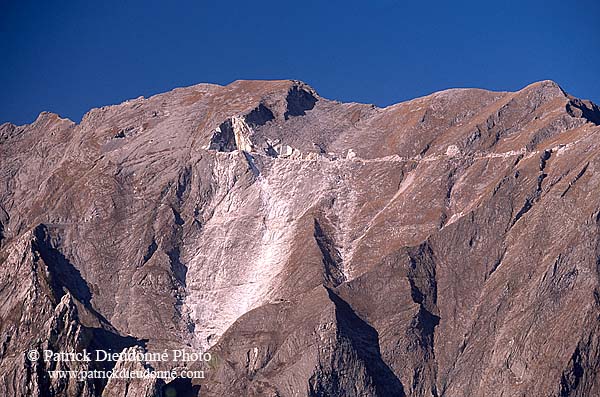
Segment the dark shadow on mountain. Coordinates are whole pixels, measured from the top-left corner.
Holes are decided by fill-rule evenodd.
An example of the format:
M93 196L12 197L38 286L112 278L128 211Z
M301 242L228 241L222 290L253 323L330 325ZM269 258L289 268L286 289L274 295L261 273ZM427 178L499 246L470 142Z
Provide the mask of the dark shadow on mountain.
M100 357L96 357L96 351L105 352L109 354L120 353L125 349L130 347L139 346L145 349L148 341L146 338L142 340L131 336L123 336L111 331L101 328L92 328L84 327L91 335L91 341L88 350L92 352L93 368L97 370L106 371L110 371L114 369L116 362L110 359L103 360L103 353L100 353ZM93 378L96 390L101 394L107 384L108 379L104 378Z
M351 343L359 358L364 364L368 373L372 379L377 391L377 395L383 397L402 397L406 396L403 385L400 380L382 358L379 343L379 336L377 331L358 316L349 304L328 288L327 290L330 298L336 307L336 317L340 334L348 339Z
M569 114L574 117L579 117L584 118L596 125L600 125L600 108L594 103L588 100L582 100L578 98L569 97L570 101L566 104L566 109Z
M289 91L287 98L287 109L284 115L286 121L291 116L302 116L306 114L305 112L314 108L317 100L312 94L295 86Z
M180 284L184 287L186 287L187 273L188 269L187 266L182 263L180 257L180 247L176 247L166 252L166 253L169 258L171 269L175 277Z
M48 268L51 277L50 284L57 300L60 300L64 294L64 289L68 290L75 298L89 307L92 295L88 285L81 275L80 271L74 266L70 262L57 248L60 243L60 239L52 237L47 226L43 224L39 224L34 230L34 240L32 243L32 251L37 252Z
M93 335L92 347L112 352L121 352L123 349L136 346L146 348L148 340L146 339L139 339L132 336L123 336L111 331L101 328L87 328Z
M245 118L245 120L250 126L255 127L261 126L274 119L275 117L272 111L263 104L261 103L258 107L252 110Z
M93 350L99 350L104 351L110 354L120 353L126 348L138 346L146 349L148 339L139 339L132 336L122 336L115 332L101 328L91 328L85 327L92 334L92 340L89 347ZM116 363L113 361L108 360L101 363L104 369L112 369Z
M218 129L214 132L209 145L209 150L215 150L221 152L231 152L238 149L235 140L235 136L231 119L228 119L220 125Z
M162 387L161 394L162 397L170 397L174 396L181 397L200 397L200 385L192 385L191 379L185 378L176 378Z

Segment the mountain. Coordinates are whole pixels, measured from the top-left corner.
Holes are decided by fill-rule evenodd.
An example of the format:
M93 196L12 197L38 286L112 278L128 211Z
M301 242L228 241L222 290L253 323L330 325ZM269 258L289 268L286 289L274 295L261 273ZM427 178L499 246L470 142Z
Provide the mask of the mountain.
M546 396L567 397L600 395L600 174L600 109L592 103L569 96L553 81L536 82L515 93L467 89L447 90L384 108L327 100L300 81L237 81L226 86L200 84L89 111L79 124L44 111L31 125L0 125L0 395L11 396L382 396ZM110 362L31 359L28 353L84 351L144 353L180 350L209 354L210 359L188 362L119 360ZM74 371L56 379L51 371L178 369L183 365L206 376L192 379L77 379Z

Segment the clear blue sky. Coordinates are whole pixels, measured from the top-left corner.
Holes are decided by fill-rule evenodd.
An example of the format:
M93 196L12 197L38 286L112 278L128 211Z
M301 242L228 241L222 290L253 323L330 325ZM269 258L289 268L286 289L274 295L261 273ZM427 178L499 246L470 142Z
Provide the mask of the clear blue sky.
M226 84L237 79L298 79L310 83L324 98L371 103L382 106L452 87L478 87L499 90L516 90L534 81L552 78L573 95L600 101L600 2L596 0L554 1L369 1L365 0L277 1L52 1L0 0L0 122L29 123L44 109L78 121L89 108L116 103L141 95L145 96L200 82Z

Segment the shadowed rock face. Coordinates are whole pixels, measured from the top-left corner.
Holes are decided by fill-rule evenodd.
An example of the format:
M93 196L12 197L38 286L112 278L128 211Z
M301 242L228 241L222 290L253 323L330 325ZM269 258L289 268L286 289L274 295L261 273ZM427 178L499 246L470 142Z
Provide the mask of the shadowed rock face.
M513 93L466 89L448 90L385 108L326 100L299 81L238 81L226 86L203 84L92 110L77 124L50 113L42 113L34 123L25 126L1 125L0 133L0 395L15 396L195 396L600 396L600 289L600 176L595 171L600 165L600 112L595 104L568 96L552 81L539 82ZM48 363L26 359L28 349L70 351L85 349L151 352L180 348L211 352L214 358L207 366L190 364L191 369L205 369L205 379L145 380L51 379L48 371L108 369L96 363ZM175 364L118 361L114 369L172 369Z

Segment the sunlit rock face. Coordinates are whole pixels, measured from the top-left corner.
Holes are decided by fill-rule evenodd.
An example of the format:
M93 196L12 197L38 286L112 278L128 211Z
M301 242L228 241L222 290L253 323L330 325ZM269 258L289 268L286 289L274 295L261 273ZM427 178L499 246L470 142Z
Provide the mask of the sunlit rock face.
M594 104L568 96L553 81L538 82L514 93L466 89L448 90L385 108L323 99L308 85L297 81L238 81L226 86L202 84L89 111L78 125L51 113L42 113L34 123L25 126L1 125L0 133L0 396L159 396L169 394L217 396L600 396L599 341L600 180L595 167L600 165L600 111ZM94 363L66 363L57 367L25 357L30 349L77 350L152 351L184 348L213 354L203 379L86 381L49 379L49 370L104 370ZM118 362L116 369L146 369L151 364ZM171 370L175 363L153 363L155 369Z

